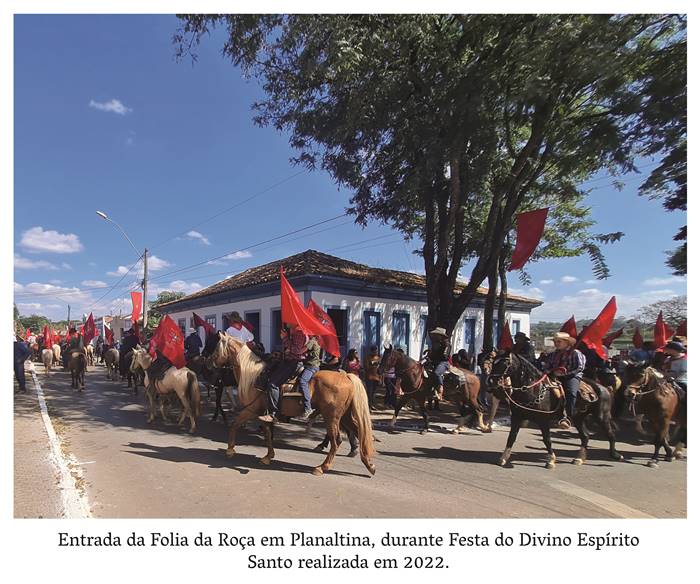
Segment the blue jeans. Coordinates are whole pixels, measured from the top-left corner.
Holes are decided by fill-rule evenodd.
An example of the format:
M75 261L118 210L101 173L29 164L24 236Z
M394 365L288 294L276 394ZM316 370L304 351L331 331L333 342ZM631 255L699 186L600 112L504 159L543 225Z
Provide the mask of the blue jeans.
M560 379L565 392L566 406L566 411L570 419L573 418L575 410L575 405L576 399L580 390L580 379L576 378L572 378L568 379Z
M367 380L365 385L368 398L369 406L372 407L373 405L374 397L378 383L376 380Z
M24 361L14 361L14 371L19 387L19 391L26 391L26 385L24 365Z
M314 374L319 371L319 367L306 367L303 371L299 379L299 385L303 394L304 398L304 407L306 411L312 409L311 404L311 398L309 388L309 383Z
M449 361L443 361L438 363L434 370L435 375L438 379L439 386L443 386L444 378L445 373L449 370Z
M394 392L395 388L395 378L384 377L385 386L386 390L385 391L384 404L392 406L392 407L396 405L396 397Z

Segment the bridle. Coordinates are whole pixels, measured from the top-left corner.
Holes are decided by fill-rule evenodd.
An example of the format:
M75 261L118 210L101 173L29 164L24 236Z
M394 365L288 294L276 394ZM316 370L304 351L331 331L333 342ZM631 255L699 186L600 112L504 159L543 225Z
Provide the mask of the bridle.
M498 374L490 373L489 380L496 377L496 384L498 388L502 390L508 402L513 405L521 409L541 414L551 414L559 411L562 398L559 397L557 408L550 410L542 410L528 407L515 401L511 395L517 391L527 391L541 384L541 388L538 395L532 402L535 406L541 403L549 390L550 384L545 383L549 378L548 373L545 373L539 378L530 384L516 387L511 385L509 374L514 364L513 359L513 354L509 353L506 367L503 373ZM495 366L496 360L493 361Z

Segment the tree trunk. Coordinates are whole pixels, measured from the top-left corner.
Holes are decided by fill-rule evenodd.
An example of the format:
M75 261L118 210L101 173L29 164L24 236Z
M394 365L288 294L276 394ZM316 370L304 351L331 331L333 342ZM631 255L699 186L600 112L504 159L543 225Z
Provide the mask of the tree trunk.
M500 282L500 287L498 311L498 330L503 332L506 318L507 302L507 294L508 290L506 264L507 249L504 245L504 247L499 260L498 271Z
M484 311L484 324L483 347L488 350L492 349L494 346L493 331L493 317L496 298L498 279L497 271L493 270L488 277L488 282L489 284Z

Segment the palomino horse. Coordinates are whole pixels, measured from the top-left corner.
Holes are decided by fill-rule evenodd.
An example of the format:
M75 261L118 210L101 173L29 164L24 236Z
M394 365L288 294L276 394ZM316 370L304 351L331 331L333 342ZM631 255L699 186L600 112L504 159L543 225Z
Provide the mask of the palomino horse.
M68 365L68 369L71 374L71 381L72 388L83 390L85 386L84 376L87 369L87 358L84 352L80 351L72 351L69 356Z
M53 346L52 344L53 360L53 365L56 365L54 366L60 365L61 361L61 349L60 345L56 344L54 344Z
M196 419L200 414L200 390L196 375L187 368L178 369L173 366L169 367L162 379L149 380L148 371L154 361L145 349L138 346L133 349L133 357L130 367L133 373L138 366L145 371L146 395L149 401L149 412L148 423L152 422L155 418L155 393L164 396L174 391L182 403L182 413L178 423L182 424L187 416L190 420L190 434L196 430Z
M331 437L329 453L321 465L313 469L313 474L320 475L329 470L337 450L341 425L352 428L359 440L361 460L372 476L376 470L371 461L374 451L372 425L366 391L360 379L356 376L344 372L328 371L319 371L313 376L309 385L311 396L312 406L322 414L326 423L327 435ZM232 366L238 379L238 397L239 409L229 431L227 457L235 456L236 430L246 422L264 413L267 407L267 399L266 392L256 387L256 381L266 366L265 362L249 349L247 345L225 334L219 332L219 341L212 357L214 365L218 367ZM275 456L272 441L273 424L265 423L264 428L268 453L260 459L261 463L268 465Z
M49 376L54 357L53 351L50 349L43 349L41 356L42 362L45 368L45 375Z
M380 377L389 369L394 368L397 376L401 381L401 387L404 394L398 398L395 407L394 414L389 427L394 428L398 414L405 404L414 399L419 406L424 422L424 428L419 433L423 434L429 431L429 422L425 404L431 397L434 390L437 386L437 379L431 372L426 378L422 365L389 345L384 351L379 367ZM460 432L464 428L466 417L470 412L477 416L479 428L484 431L485 427L483 423L483 409L478 402L478 395L480 387L480 382L477 376L466 370L458 369L460 375L465 379L463 383L457 375L445 377L445 396L459 404L461 409L461 416L456 432Z
M687 408L681 401L677 392L669 381L665 380L662 374L651 367L647 367L645 363L629 363L625 371L626 387L625 392L626 397L631 400L637 413L644 414L651 424L654 432L654 454L647 465L657 469L659 452L662 445L666 453L666 461L672 461L676 458L681 458L686 441ZM673 452L669 443L669 429L672 421L676 421L678 426L676 447Z
M107 379L116 381L118 376L119 356L119 351L115 348L110 348L103 352L107 375Z

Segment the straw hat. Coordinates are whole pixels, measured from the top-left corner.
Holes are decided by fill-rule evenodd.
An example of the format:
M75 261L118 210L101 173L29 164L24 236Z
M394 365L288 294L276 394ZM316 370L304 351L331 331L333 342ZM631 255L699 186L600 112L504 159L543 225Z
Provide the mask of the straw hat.
M553 339L555 341L559 340L563 340L567 341L570 345L572 345L576 343L576 339L570 336L568 333L564 332L558 332L554 334Z
M445 337L447 337L446 331L447 330L441 327L438 327L428 333L431 335L439 335Z

